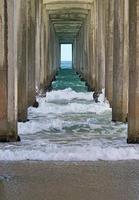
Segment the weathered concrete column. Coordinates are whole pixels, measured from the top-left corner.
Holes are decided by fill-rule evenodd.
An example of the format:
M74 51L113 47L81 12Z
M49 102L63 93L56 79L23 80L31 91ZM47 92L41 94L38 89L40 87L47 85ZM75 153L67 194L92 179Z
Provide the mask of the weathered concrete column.
M87 68L86 77L86 79L89 92L90 91L92 90L92 79L91 72L92 74L91 67L91 61L92 57L90 47L90 42L91 28L91 24L90 26L91 20L91 11L89 11L86 21L86 28L85 33L86 31L86 40L85 38L86 44L86 63L85 68Z
M27 6L27 25L26 38L27 36L26 46L27 50L26 55L26 59L28 71L28 106L32 106L35 102L36 100L36 96L35 79L35 52L36 34L36 24L35 15L36 17L35 8L35 0L26 0Z
M98 55L97 53L98 59L98 85L97 92L101 93L103 91L101 90L105 88L105 1L99 1L97 2L98 10L97 8L98 16L98 27L97 38L98 36L97 43L97 47L96 47L98 51Z
M92 29L92 44L91 46L93 55L92 56L92 68L91 66L92 72L93 88L93 89L96 93L98 90L98 50L97 46L98 46L97 42L98 36L97 38L98 34L98 1L94 1L92 5L91 15Z
M18 2L19 10L19 15L17 19L18 23L18 27L17 42L17 56L18 74L18 120L20 121L24 121L24 123L27 119L28 98L28 73L26 59L26 26L26 1L19 0Z
M114 27L114 0L107 0L106 3L105 7L106 11L105 15L106 25L106 36L105 45L106 49L105 56L105 96L109 102L112 107L113 88L113 39L114 35L113 31Z
M94 31L93 29L94 33L93 43L94 45L93 44L94 53L94 63L95 79L95 92L98 92L98 1L95 0L94 3Z
M99 1L95 0L93 3L93 61L93 66L94 80L95 78L94 85L94 89L96 93L101 93L103 88L105 87L105 11L104 7L105 3L104 1Z
M80 76L83 78L82 76L83 72L83 67L82 69L83 63L83 53L84 49L83 51L84 47L83 32L83 24L79 32L78 39L78 55L79 69Z
M77 40L75 39L72 45L74 46L72 46L73 56L73 61L71 62L73 62L72 66L74 70L76 70L77 60L76 50L77 48Z
M41 61L41 33L42 17L42 2L41 0L37 0L36 3L36 32L35 30L36 34L36 38L35 41L36 39L35 46L36 44L35 51L35 66L36 66L35 70L35 74L36 86L37 92L39 95L40 89L40 77Z
M77 57L77 64L76 68L77 66L77 71L80 76L81 74L81 69L80 62L81 56L80 58L81 54L80 43L80 34L79 32L77 39L77 49L76 53Z
M55 74L56 76L59 69L60 65L59 61L60 62L61 53L60 50L59 40L57 37L56 46L56 74Z
M133 0L129 0L129 36L130 40L129 47L129 104L128 123L129 127L128 128L128 142L131 143L139 143L139 1L137 0L131 1Z
M75 69L78 74L79 74L79 33L76 37L76 63L75 67L77 67Z
M60 70L61 64L61 46L60 41L58 41L59 49L59 63L58 64Z
M126 0L115 0L114 3L114 51L113 56L114 54L113 63L114 63L113 68L113 92L112 113L112 120L115 121L119 121L124 122L126 121L128 109L127 110L128 100L128 47L127 49L128 43L128 1Z
M44 9L42 4L42 9L41 30L41 60L40 77L40 91L43 95L43 97L46 93L46 89L48 85L48 77L47 79L48 75L48 41L49 33L48 35L49 29L49 19L48 14L45 8Z
M36 83L37 93L41 96L45 96L46 94L46 89L48 85L48 70L49 72L48 65L48 50L49 24L49 18L48 13L46 9L43 5L43 1L41 0L40 0L36 2L36 51L35 49L36 55L36 77Z
M89 82L89 69L88 54L88 50L89 50L88 46L89 42L88 33L88 25L89 27L88 22L88 15L86 21L85 19L84 28L84 60L85 58L84 63L84 67L83 65L84 71L84 77L87 84L88 86Z
M87 81L88 77L87 79L88 75L87 76L88 72L88 65L87 50L87 40L88 42L87 33L87 28L86 21L84 21L81 28L79 32L79 36L78 36L79 38L78 43L79 41L78 51L79 55L78 53L79 63L79 70L80 76L82 81Z
M90 22L90 32L89 43L90 59L90 80L91 78L90 82L90 86L93 91L95 91L95 74L96 76L95 69L95 47L94 43L95 43L94 39L95 31L95 15L94 10L95 8L94 3L93 1L92 7L90 13L91 11Z
M17 74L16 55L15 57L16 52L15 33L14 29L15 21L13 13L14 13L14 0L9 1L1 0L0 3L0 92L1 96L0 101L0 142L5 142L16 141L20 140L17 134Z
M58 39L53 25L51 21L52 20L49 20L48 27L48 47L47 51L48 55L47 64L47 90L51 90L51 84L55 77L58 67L59 67L58 64L57 49L59 44L59 40Z

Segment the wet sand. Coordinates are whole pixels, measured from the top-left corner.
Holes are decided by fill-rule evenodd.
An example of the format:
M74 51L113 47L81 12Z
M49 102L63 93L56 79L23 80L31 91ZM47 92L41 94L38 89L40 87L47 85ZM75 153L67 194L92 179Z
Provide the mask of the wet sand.
M102 161L94 162L79 162L75 163L69 162L70 163L60 162L0 162L0 200L139 200L139 161L106 162Z

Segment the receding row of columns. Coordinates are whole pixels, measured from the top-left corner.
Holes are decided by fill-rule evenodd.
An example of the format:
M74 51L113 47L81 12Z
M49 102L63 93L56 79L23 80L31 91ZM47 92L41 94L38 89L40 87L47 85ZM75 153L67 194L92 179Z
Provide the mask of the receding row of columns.
M127 122L127 120L129 125L128 130L128 143L134 143L139 142L139 70L139 36L138 32L139 18L139 0L130 1L124 0L103 0L105 1L93 0L92 6L86 19L83 23L83 25L75 40L76 44L76 71L81 75L82 79L86 81L89 88L97 93L101 93L103 88L105 88L105 97L109 102L112 109L112 121ZM88 32L86 25L89 24L90 29Z
M89 89L95 91L98 95L105 87L105 95L112 108L112 120L124 122L128 121L128 142L133 143L139 142L139 32L139 0L103 0L105 1L94 0L91 5L91 9L88 9L88 14L84 20L80 30L73 44L73 66L80 75L83 80L85 80ZM36 91L38 95L45 95L46 90L51 88L51 83L54 78L59 66L60 50L59 40L56 35L53 24L49 18L49 14L43 5L43 0L1 0L0 3L0 92L1 96L0 101L0 141L15 141L19 140L17 128L17 121L27 121L27 108L32 105L37 106L36 99Z
M43 0L24 0L26 1L18 0L1 0L0 3L0 92L1 96L0 101L0 141L6 142L11 141L16 141L20 140L18 135L17 124L18 121L25 122L28 120L27 109L30 106L37 106L36 97L36 91L38 94L42 94L46 91L55 75L57 68L57 59L52 59L57 57L58 48L56 49L56 43L58 45L52 29L49 23L48 15L43 6Z

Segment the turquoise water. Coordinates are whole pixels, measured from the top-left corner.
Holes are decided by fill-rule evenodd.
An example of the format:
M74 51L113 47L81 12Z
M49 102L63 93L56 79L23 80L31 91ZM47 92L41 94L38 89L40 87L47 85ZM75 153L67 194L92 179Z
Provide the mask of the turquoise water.
M85 82L80 81L80 78L79 77L73 69L60 69L57 78L56 76L56 81L52 83L53 87L53 90L62 90L67 88L71 88L73 90L77 92L85 92L87 91L87 87L85 86Z

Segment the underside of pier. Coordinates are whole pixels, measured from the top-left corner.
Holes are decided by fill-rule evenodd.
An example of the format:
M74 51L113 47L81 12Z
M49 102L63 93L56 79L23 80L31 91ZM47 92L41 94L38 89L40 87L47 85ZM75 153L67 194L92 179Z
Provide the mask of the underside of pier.
M27 113L28 106L37 106L36 95L44 95L51 88L51 84L60 66L60 50L61 44L72 44L73 52L73 61L72 65L74 70L80 75L81 79L85 81L90 91L94 91L96 94L100 94L105 87L105 96L112 108L112 121L128 122L128 143L139 143L139 32L139 0L75 0L9 0L1 0L0 3L0 96L0 141L5 142L15 141L19 140L17 125L17 121L26 122L28 118Z

